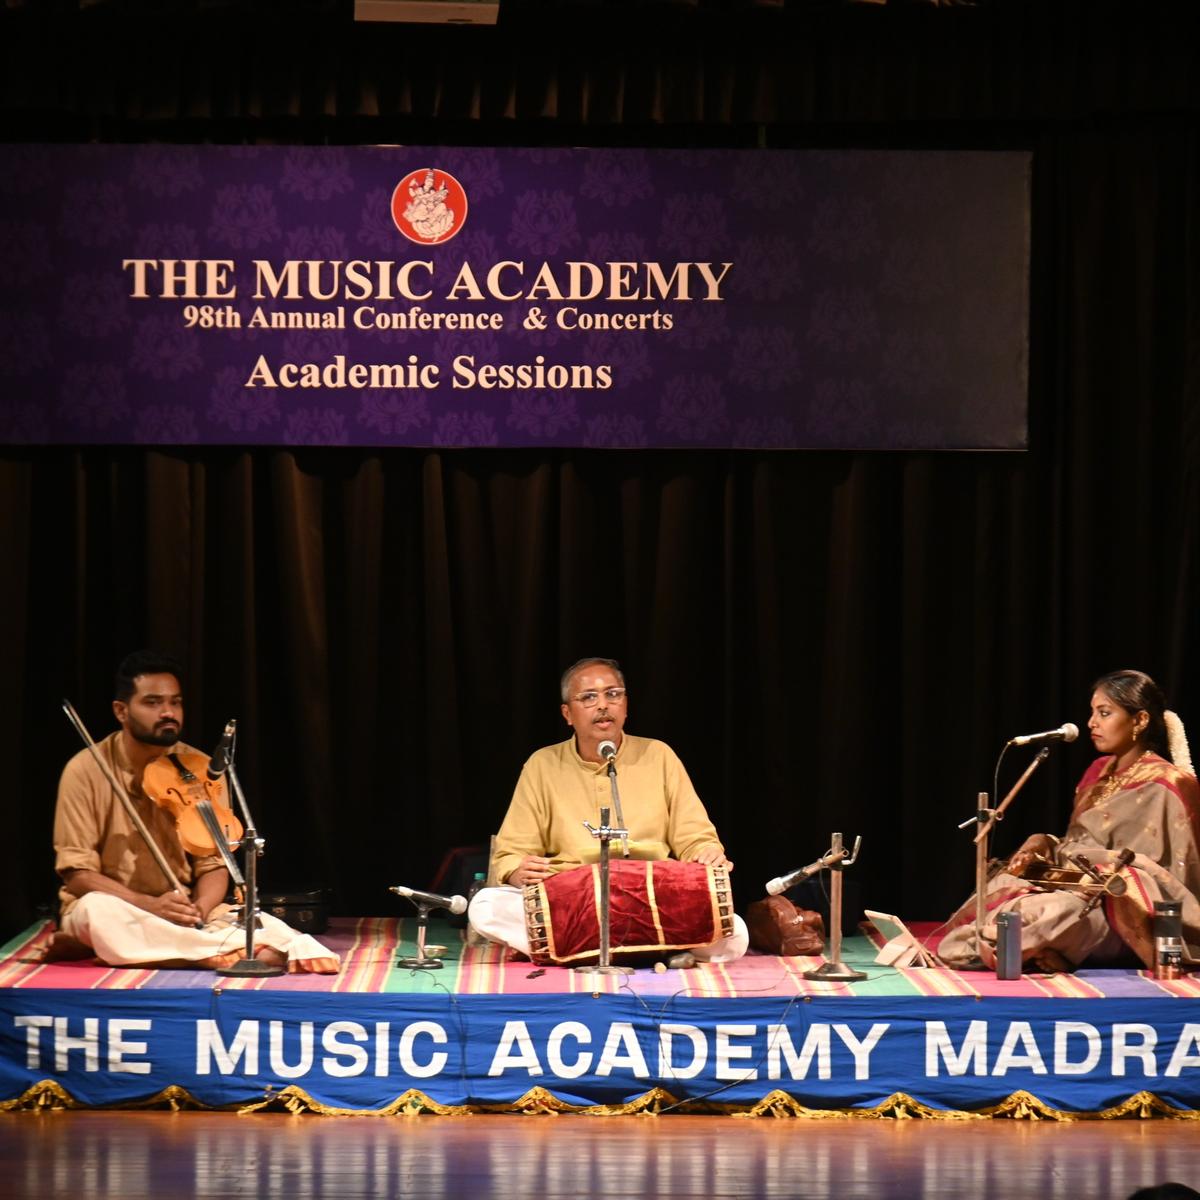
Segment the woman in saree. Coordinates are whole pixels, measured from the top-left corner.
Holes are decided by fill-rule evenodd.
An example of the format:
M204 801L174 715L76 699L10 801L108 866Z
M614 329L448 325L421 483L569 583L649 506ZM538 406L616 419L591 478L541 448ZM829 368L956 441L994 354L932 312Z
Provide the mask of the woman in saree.
M1041 833L1030 836L988 884L985 920L977 938L974 898L955 915L937 953L950 966L980 961L989 968L995 966L996 918L1002 911L1021 914L1023 962L1043 971L1071 970L1085 961L1108 964L1135 956L1148 967L1153 965L1152 919L1155 901L1172 900L1182 904L1185 960L1200 961L1200 795L1181 720L1166 708L1162 693L1152 679L1140 671L1124 670L1105 675L1094 683L1088 731L1100 755L1085 772L1077 788L1070 822L1062 839ZM1089 908L1088 897L1062 890L1041 890L1024 875L1037 865L1071 869L1078 855L1104 872L1112 869L1125 848L1133 853L1132 863L1119 871L1126 888Z

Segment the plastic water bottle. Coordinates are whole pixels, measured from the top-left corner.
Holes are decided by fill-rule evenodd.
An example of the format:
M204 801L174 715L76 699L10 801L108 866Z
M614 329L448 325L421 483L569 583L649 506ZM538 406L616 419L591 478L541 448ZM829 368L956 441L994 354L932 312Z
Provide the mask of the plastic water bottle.
M1155 940L1155 949L1153 978L1164 980L1179 979L1183 976L1182 906L1178 901L1155 901L1152 927Z
M1016 980L1022 976L1022 923L1020 914L1015 912L998 914L996 921L997 933L996 960L996 977L1001 980Z

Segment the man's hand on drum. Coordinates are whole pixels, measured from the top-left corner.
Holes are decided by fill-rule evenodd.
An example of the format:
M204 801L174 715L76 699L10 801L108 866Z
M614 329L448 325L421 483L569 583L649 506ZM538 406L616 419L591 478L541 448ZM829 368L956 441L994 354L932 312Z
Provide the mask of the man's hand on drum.
M530 855L525 857L514 871L509 874L507 882L511 885L521 887L531 884L540 882L550 877L555 872L550 868L551 859L543 856Z
M1011 857L1007 865L1007 872L1020 878L1037 861L1053 862L1054 842L1047 834L1034 834L1029 837Z
M726 858L722 850L716 846L705 846L696 853L694 860L702 864L720 867L725 867L728 871L732 871L734 864Z

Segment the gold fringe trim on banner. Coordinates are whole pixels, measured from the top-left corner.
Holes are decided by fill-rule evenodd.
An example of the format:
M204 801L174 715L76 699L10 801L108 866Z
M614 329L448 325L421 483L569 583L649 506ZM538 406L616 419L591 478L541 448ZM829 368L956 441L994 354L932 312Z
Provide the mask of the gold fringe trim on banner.
M904 1093L895 1093L873 1108L845 1109L811 1109L785 1092L776 1089L750 1108L730 1111L729 1115L741 1118L762 1117L879 1119L981 1120L999 1118L1069 1122L1087 1120L1142 1119L1160 1118L1190 1120L1200 1120L1200 1111L1175 1108L1148 1091L1143 1091L1110 1108L1094 1112L1073 1112L1054 1108L1027 1091L1016 1091L998 1104L977 1110L951 1110L931 1107Z
M151 1109L229 1111L242 1115L281 1109L296 1115L406 1117L426 1115L459 1116L490 1113L541 1116L655 1116L676 1106L690 1113L715 1113L743 1119L767 1117L810 1120L881 1119L977 1120L996 1119L1071 1121L1146 1119L1200 1120L1200 1110L1178 1109L1148 1091L1140 1091L1108 1109L1079 1113L1054 1108L1027 1091L1016 1091L999 1103L976 1111L933 1108L904 1093L895 1093L871 1108L822 1109L809 1107L781 1089L773 1090L751 1106L722 1104L702 1099L682 1102L659 1086L625 1103L610 1105L579 1105L560 1099L542 1086L533 1087L512 1104L442 1105L417 1089L409 1089L381 1109L354 1109L326 1105L298 1086L267 1090L260 1100L222 1105L203 1104L180 1085L171 1085L147 1099L95 1106L81 1103L56 1081L42 1080L28 1088L19 1098L0 1102L0 1112L96 1109Z
M462 1116L478 1110L468 1106L440 1104L417 1089L409 1089L385 1107L378 1109L354 1109L327 1105L313 1097L302 1088L292 1085L277 1091L271 1091L258 1101L240 1104L237 1108L239 1115L282 1108L293 1114L312 1113L327 1116L417 1116L427 1114L446 1116Z
M1130 1097L1121 1104L1107 1110L1098 1115L1098 1119L1142 1119L1165 1118L1188 1120L1200 1120L1200 1111L1194 1110L1178 1109L1166 1103L1149 1091L1142 1091Z
M819 1120L830 1119L906 1119L913 1118L966 1120L983 1119L984 1114L966 1111L936 1109L922 1103L903 1093L894 1093L875 1107L858 1109L811 1109L783 1090L774 1090L748 1109L743 1108L730 1111L729 1115L740 1118L775 1117Z
M20 1097L0 1103L0 1111L23 1111L43 1109L67 1109L83 1107L75 1101L71 1095L56 1082L43 1080L27 1089Z
M556 1116L561 1114L607 1116L642 1115L656 1116L661 1109L677 1104L677 1099L659 1086L628 1102L612 1105L577 1105L560 1099L540 1085L531 1089L513 1103L479 1106L475 1111L494 1113L517 1113L540 1116Z
M175 1111L186 1109L220 1111L221 1107L204 1104L197 1100L184 1088L178 1085L171 1085L151 1097L108 1105L87 1105L77 1100L56 1081L44 1080L33 1085L20 1096L12 1100L0 1101L0 1111L65 1110L106 1108L128 1110L163 1107Z
M1079 1113L1054 1108L1027 1091L1017 1091L1000 1104L979 1111L979 1116L1032 1120L1050 1120L1064 1122L1088 1120L1144 1119L1163 1118L1189 1120L1200 1120L1200 1111L1175 1108L1148 1091L1138 1092L1115 1106L1092 1113Z
M981 1111L982 1116L1036 1121L1040 1120L1067 1121L1076 1119L1074 1114L1056 1109L1044 1103L1037 1097L1026 1091L1019 1091L1012 1094L999 1104Z

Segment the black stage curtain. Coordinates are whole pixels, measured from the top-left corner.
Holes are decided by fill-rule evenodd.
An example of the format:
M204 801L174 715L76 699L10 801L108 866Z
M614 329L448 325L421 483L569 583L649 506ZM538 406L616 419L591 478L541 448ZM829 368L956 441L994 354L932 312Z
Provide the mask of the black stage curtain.
M12 932L54 895L49 832L57 772L77 747L58 702L70 696L98 735L108 731L111 671L124 651L147 643L175 652L188 666L189 737L207 746L230 714L241 721L241 773L268 844L263 880L269 887L331 886L342 913L392 912L389 883L427 884L447 848L484 841L499 823L524 756L565 733L556 709L560 667L586 652L620 657L631 689L630 730L663 737L678 749L726 839L742 904L760 894L763 880L820 854L834 830L865 838L855 875L864 901L914 918L942 916L969 891L973 853L957 822L970 815L1006 737L1085 718L1090 680L1110 667L1137 665L1157 676L1200 737L1198 514L1200 510L1200 149L1195 46L1171 6L1148 6L1119 25L1074 5L735 11L711 5L653 7L636 39L613 6L524 6L496 30L355 29L338 5L301 5L285 30L270 5L218 6L163 18L159 7L107 5L52 22L24 8L4 18L2 133L11 140L246 140L691 145L1029 146L1035 152L1029 453L1007 454L5 448L0 454L0 635L7 685L0 696L0 750L13 848L0 887L0 924ZM996 842L1005 853L1033 829L1061 830L1089 746L1062 747L1027 788Z

